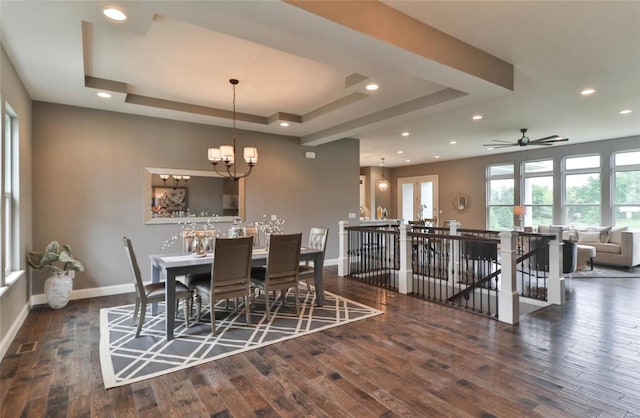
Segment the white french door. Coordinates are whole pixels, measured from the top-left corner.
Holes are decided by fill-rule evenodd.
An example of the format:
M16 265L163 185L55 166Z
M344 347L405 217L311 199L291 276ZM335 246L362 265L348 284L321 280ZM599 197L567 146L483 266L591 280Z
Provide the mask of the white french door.
M434 218L438 216L438 175L425 176L402 178L398 178L398 206L400 215L403 223L420 219L420 209L422 208L422 219L427 218Z

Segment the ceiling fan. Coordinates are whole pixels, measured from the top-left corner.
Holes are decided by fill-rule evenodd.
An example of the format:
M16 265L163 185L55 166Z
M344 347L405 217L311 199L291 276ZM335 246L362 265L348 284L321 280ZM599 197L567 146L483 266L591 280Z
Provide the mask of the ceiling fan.
M533 140L531 140L526 136L527 128L523 128L519 130L522 134L522 137L518 139L515 143L507 141L497 140L493 140L499 144L482 144L485 146L489 146L495 148L499 148L515 146L542 145L552 145L557 142L564 142L569 140L568 138L564 138L557 135L553 135Z

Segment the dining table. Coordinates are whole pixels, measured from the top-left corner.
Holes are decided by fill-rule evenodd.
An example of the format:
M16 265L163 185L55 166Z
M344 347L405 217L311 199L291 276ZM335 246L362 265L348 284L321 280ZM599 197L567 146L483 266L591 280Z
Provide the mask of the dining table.
M174 329L176 308L175 289L176 277L189 274L208 273L212 272L212 264L214 260L214 253L209 253L203 257L197 257L191 254L156 254L150 255L151 267L151 279L154 284L162 279L166 280L165 291L165 311L166 339L171 341L174 337ZM314 269L314 281L316 296L316 306L323 306L324 302L323 269L322 263L324 256L322 249L318 249L302 247L300 251L300 261L313 261ZM268 252L265 248L255 248L252 253L252 265L258 266L266 264ZM157 314L157 305L155 302L152 306L152 315Z

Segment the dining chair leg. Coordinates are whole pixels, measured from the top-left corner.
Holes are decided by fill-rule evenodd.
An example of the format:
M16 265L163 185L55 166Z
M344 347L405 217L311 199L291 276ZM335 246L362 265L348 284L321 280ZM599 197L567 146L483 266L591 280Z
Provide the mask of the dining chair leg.
M245 308L246 312L246 319L247 325L251 325L251 317L249 301L249 296L247 293L244 297Z
M215 308L215 304L214 299L211 294L210 301L210 308L211 328L211 334L215 336L216 331L216 327Z
M141 305L140 316L137 328L136 334L136 338L140 336L141 330L145 320L146 310L146 303L142 304Z
M132 321L132 325L135 325L136 323L136 318L138 315L140 307L140 301L137 297L136 299L135 306Z
M195 322L198 323L200 322L201 311L202 305L202 300L200 295L196 293L195 297L196 313L196 317Z
M295 302L297 316L298 315L300 314L299 303L299 289L297 283L296 284L295 288L294 286Z
M191 310L190 301L189 303L190 298L188 295L187 297L183 299L183 305L185 321L185 324L188 329L189 326L189 318Z
M270 305L269 301L270 299L268 287L265 287L265 303L266 315L267 321L270 321Z

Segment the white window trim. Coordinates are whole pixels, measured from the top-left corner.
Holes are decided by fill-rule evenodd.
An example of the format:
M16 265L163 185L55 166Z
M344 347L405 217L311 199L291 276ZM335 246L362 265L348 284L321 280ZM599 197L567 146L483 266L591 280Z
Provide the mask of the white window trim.
M19 269L20 265L19 257L20 251L19 226L19 209L18 205L19 197L19 124L17 116L8 103L3 102L2 129L2 152L1 163L2 181L0 181L0 194L2 198L2 203L3 210L6 203L7 194L10 194L8 203L11 213L9 226L5 226L5 219L1 219L0 236L2 243L2 253L0 265L0 287L9 287L23 275ZM10 185L10 191L6 190L6 180L5 175L9 168L11 172L9 177ZM11 246L10 256L5 258L5 245ZM6 162L8 156L12 165L7 169ZM10 121L10 125L5 124L8 118ZM10 130L9 135L6 134Z
M640 203L636 204L617 204L615 195L616 191L616 174L622 172L630 172L640 171L640 162L636 164L620 165L619 166L615 165L615 156L618 154L622 154L636 152L640 152L640 149L630 149L626 150L622 150L611 153L611 174L610 178L611 190L611 224L616 226L616 209L619 207L636 207L640 208Z
M552 224L553 222L553 211L555 204L555 190L552 181L552 198L553 200L551 204L533 204L535 203L528 204L525 202L526 180L530 178L543 177L551 177L553 182L555 167L555 161L551 158L546 158L542 159L521 161L520 192L519 194L520 198L520 205L526 208L541 207L545 207L550 208L552 215ZM539 171L527 173L524 166L528 163L542 162L543 161L551 161L552 165L551 169L546 171ZM525 219L525 225L527 216L532 214L531 210L526 210Z
M603 183L602 168L603 158L601 154L597 153L590 153L588 154L579 154L566 156L562 158L561 172L562 176L561 205L562 223L565 224L569 223L567 216L567 206L589 206L598 207L601 219L602 217L602 203ZM566 177L569 175L576 175L579 174L598 174L600 181L600 202L596 204L571 204L567 203L567 189L566 191L567 184ZM591 157L596 155L599 159L599 166L579 169L566 169L566 163L568 159L587 157ZM598 222L602 224L602 219Z
M499 163L495 164L491 164L486 167L485 180L486 207L485 212L485 227L490 230L490 215L492 207L508 207L512 208L515 204L516 188L517 187L516 180L516 165L513 163ZM507 179L513 180L514 194L514 202L511 204L491 204L491 195L490 184L492 180L502 180ZM511 165L513 169L511 174L491 174L491 167L500 166L506 166Z

